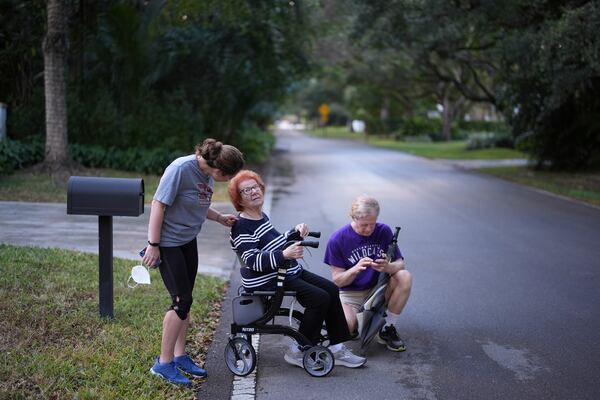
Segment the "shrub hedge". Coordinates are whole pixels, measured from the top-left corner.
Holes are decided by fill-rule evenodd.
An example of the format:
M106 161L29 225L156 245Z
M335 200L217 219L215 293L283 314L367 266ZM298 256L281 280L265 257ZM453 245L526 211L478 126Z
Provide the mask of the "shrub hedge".
M130 149L124 150L112 148L104 148L100 146L89 146L77 144L71 144L68 149L72 160L77 162L86 167L101 168L109 168L153 174L161 174L164 168L175 158L185 153L158 149ZM18 170L43 161L45 144L41 135L21 141L7 139L0 143L0 173L5 174Z
M160 175L166 166L177 157L191 153L191 151L173 150L166 148L155 148L151 149L135 148L120 149L113 147L104 147L97 145L69 144L69 153L72 160L86 167L97 168L106 168ZM38 135L26 138L22 141L7 139L0 142L0 174L7 174L43 161L45 145L43 137ZM260 163L266 161L275 143L274 135L254 127L248 127L243 133L241 144L235 144L244 153L246 161Z
M469 134L467 144L467 149L472 150L490 148L500 147L509 148L514 148L514 142L512 136L508 133L486 132L474 132Z
M19 141L7 139L0 141L0 174L6 174L18 169L24 168L28 166L42 161L44 157L44 144L42 140L37 138L30 138L25 141Z

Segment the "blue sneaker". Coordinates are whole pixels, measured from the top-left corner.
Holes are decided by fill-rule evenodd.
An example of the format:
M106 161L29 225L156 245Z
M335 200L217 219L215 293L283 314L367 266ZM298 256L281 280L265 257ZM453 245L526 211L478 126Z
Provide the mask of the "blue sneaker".
M207 371L201 368L192 360L191 356L186 355L178 356L173 359L174 364L175 363L176 367L185 372L192 375L199 377L207 377Z
M170 383L173 384L185 386L191 386L192 382L182 374L179 371L174 361L164 364L159 362L159 357L157 357L154 365L150 370L151 373L160 377Z

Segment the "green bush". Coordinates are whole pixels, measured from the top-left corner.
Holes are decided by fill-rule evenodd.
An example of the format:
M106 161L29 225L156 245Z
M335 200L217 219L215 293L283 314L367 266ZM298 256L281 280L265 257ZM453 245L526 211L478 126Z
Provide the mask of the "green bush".
M533 153L534 149L534 137L533 139L534 134L531 130L526 132L516 137L514 141L515 147L518 150L525 153Z
M327 125L334 126L345 126L348 122L350 115L343 105L336 103L331 103L330 108L329 119Z
M7 174L13 172L14 170L21 169L42 161L44 156L44 144L40 136L36 137L32 137L25 141L21 141L6 139L0 142L0 174Z
M134 147L123 149L112 147L107 148L96 145L69 144L69 153L72 160L86 167L95 168L106 168L160 175L175 158L192 153L184 151L170 150L166 147L162 148L146 149ZM7 174L43 161L44 157L44 139L40 136L35 136L23 141L7 139L0 143L0 174ZM273 135L253 126L244 129L240 137L241 143L236 145L244 153L246 161L254 163L261 163L267 160L275 144L275 139Z
M482 132L470 133L467 143L467 149L470 150L482 149L498 147L510 148L514 148L514 144L512 136L508 133Z
M110 168L152 174L161 174L166 166L174 159L185 154L185 152L172 151L163 148L147 149L132 148L125 150L113 148L104 148L100 146L90 146L78 144L70 144L69 149L70 158L86 167L97 168ZM42 136L36 136L23 141L7 139L0 143L0 174L7 174L43 161L44 157L44 142Z
M507 124L503 122L481 121L467 121L463 120L458 122L457 127L461 130L471 132L499 132L506 133L510 132L510 128Z
M121 149L126 149L134 147L151 148L160 146L173 151L177 150L184 151L190 148L190 144L201 142L206 137L201 134L203 123L201 116L184 97L182 91L175 91L161 97L150 91L141 94L129 110L122 110L107 90L98 90L93 100L87 99L81 101L74 95L69 100L69 138L72 142L88 145L95 145L105 147L111 146Z
M125 150L113 148L106 149L99 146L89 146L73 144L69 146L69 154L73 160L87 167L98 168L108 168L152 174L160 175L169 164L176 158L186 154L185 152L179 152L161 148L149 149L132 148Z
M426 135L433 141L440 141L445 139L442 136L442 121L439 119L432 119L421 116L416 116L414 117L405 119L398 123L398 127L395 131L393 135L396 140L406 140L405 137L411 137L410 141L416 137L421 138ZM457 130L453 128L451 132L453 136Z
M275 138L270 132L262 130L254 125L250 125L244 127L238 137L239 143L235 143L236 146L244 155L246 162L257 163L262 163L267 160L275 144Z

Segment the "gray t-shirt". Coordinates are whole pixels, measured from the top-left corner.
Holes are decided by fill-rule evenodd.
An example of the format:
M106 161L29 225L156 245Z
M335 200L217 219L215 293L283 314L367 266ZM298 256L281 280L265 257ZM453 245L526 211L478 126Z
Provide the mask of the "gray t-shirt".
M166 205L164 219L161 230L160 245L164 247L174 247L188 243L198 235L205 220L211 203L214 182L213 178L200 170L196 156L192 155L181 157L173 161L166 169L160 180L154 199Z

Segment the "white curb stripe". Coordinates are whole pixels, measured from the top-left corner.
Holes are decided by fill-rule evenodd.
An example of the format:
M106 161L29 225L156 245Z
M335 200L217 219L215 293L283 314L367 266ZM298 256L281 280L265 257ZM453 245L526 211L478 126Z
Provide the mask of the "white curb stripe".
M257 358L257 364L253 372L245 377L234 376L232 394L230 400L255 400L256 396L256 376L258 369L259 348L260 340L260 335L257 334L252 336L252 345L255 350ZM265 196L263 207L263 212L270 216L272 200L274 190L272 187L271 190L267 190ZM273 180L268 175L265 181L269 182Z
M252 373L244 377L234 376L232 393L231 400L254 400L256 391L256 375L258 367L258 358L260 339L260 335L252 335L252 345L256 351L257 357L257 365Z

